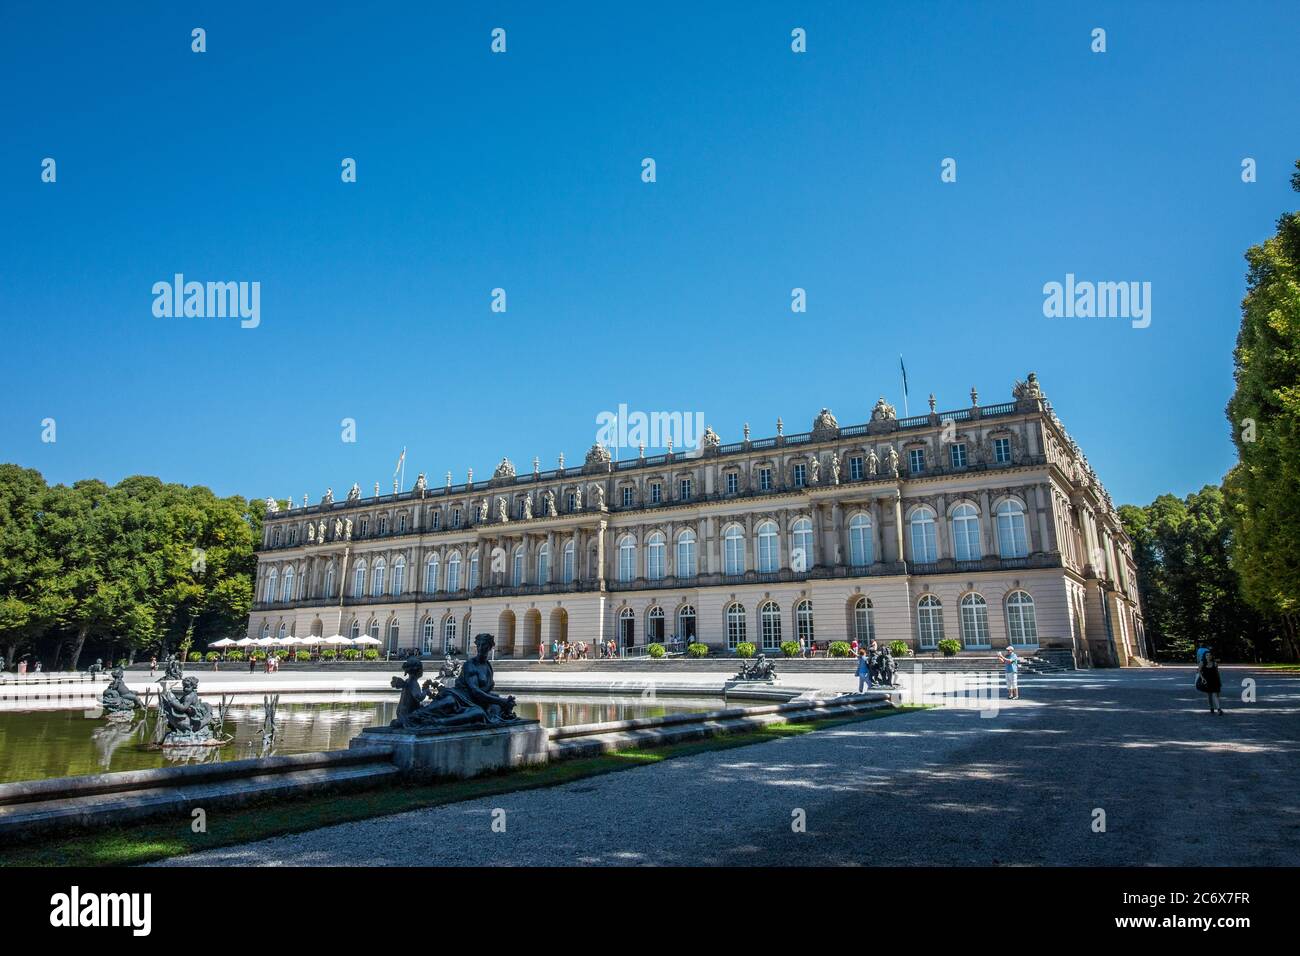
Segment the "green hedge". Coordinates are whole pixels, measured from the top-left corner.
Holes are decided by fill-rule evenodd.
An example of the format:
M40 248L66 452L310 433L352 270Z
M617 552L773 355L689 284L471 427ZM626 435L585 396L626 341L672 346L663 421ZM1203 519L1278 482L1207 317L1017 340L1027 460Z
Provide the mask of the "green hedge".
M835 641L830 644L828 648L828 655L832 657L847 657L851 656L851 647L847 642L841 641Z
M219 652L214 651L207 651L204 656L204 660L208 662L217 662L220 658Z
M906 642L899 640L895 640L888 645L891 654L895 657L906 657L910 655L910 649Z
M781 650L786 657L797 657L801 654L802 648L798 641L786 641L781 644Z
M236 662L245 660L245 654L241 651L236 650L228 653L227 658L228 661Z
M337 652L331 648L326 650L322 651L320 656L323 661L332 661L337 659Z
M664 646L659 643L652 643L647 646L647 653L649 657L658 659L664 657L666 652Z
M193 651L188 654L188 661L193 662L200 662L202 659L202 653L195 651Z
M755 656L757 649L755 645L751 642L740 642L735 649L735 655L745 658L751 658Z
M702 658L708 656L709 650L707 645L700 643L693 643L687 646L687 654L693 658Z
M376 661L380 659L380 654L378 650L374 648L369 648L364 651L363 656L366 661Z

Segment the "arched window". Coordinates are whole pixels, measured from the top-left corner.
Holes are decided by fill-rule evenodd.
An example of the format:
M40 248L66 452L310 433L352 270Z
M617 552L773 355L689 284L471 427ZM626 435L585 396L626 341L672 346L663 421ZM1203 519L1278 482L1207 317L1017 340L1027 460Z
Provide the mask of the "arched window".
M728 575L742 575L745 571L745 553L744 535L740 526L733 524L724 531L724 573Z
M378 639L380 635L380 625L378 619L372 619L369 626L369 636ZM393 626L396 627L396 620L393 621Z
M270 627L269 623L264 622L264 623L261 633L262 640L270 637Z
M291 565L285 567L282 580L281 599L284 603L293 600L294 569Z
M764 650L773 650L779 648L781 641L781 623L779 606L773 601L767 601L761 605L759 610L760 618L761 645Z
M538 549L537 558L537 584L542 585L549 583L550 569L550 555L549 548L546 544L542 544Z
M978 512L972 505L964 503L955 508L952 513L952 528L955 559L959 561L973 561L982 558Z
M624 607L621 611L619 617L619 643L621 647L632 647L635 643L635 612L629 607Z
M920 507L913 512L910 522L912 561L923 564L932 563L938 561L935 514L929 507Z
M328 598L333 596L335 573L335 568L332 562L326 566L324 581L324 597Z
M425 592L431 594L438 591L439 585L440 571L439 556L436 554L430 554L426 562L426 566L424 588Z
M288 627L286 622L281 622L278 629L277 636L278 640L284 641L288 635Z
M446 579L446 587L449 592L460 591L460 571L462 560L459 552L453 552L449 557L447 562Z
M391 589L391 594L397 596L401 595L404 588L405 566L405 559L400 555L394 562Z
M746 624L744 607L738 603L732 603L725 612L728 648L733 650L746 639Z
M424 619L422 627L422 648L424 653L429 654L434 653L434 618L430 615Z
M999 553L1002 558L1020 558L1028 555L1026 525L1024 507L1018 500L1009 499L1000 503L996 510Z
M443 629L443 654L450 654L456 644L457 630L457 622L453 614L448 614L444 622Z
M385 564L384 559L380 558L375 561L371 574L371 596L376 597L382 596L384 592L385 570Z
M472 590L478 586L479 582L479 557L477 549L470 554L469 569L468 588Z
M630 535L625 535L619 540L618 549L618 580L625 583L633 580L635 576L635 566L636 548L634 538Z
M921 648L930 649L937 647L938 641L943 639L944 629L941 602L932 595L924 595L918 603L918 621L919 643Z
M524 558L525 556L524 547L521 543L515 550L513 558L512 579L513 586L518 587L524 585Z
M759 524L756 530L758 551L757 563L759 573L768 573L777 571L779 567L779 555L777 526L774 521L766 520Z
M574 581L575 573L575 543L570 539L564 546L563 555L563 583L570 584Z
M351 625L349 635L354 640L360 636L360 626L358 620L354 620Z
M796 637L802 644L810 644L813 640L814 634L812 604L810 600L806 599L797 603L795 611Z
M873 560L873 540L871 520L866 514L859 513L850 518L849 527L850 561L853 566L859 567L871 564Z
M665 621L665 615L662 607L656 606L650 609L647 615L646 639L648 643L662 643L664 639Z
M1009 639L1010 645L1037 645L1036 615L1034 602L1031 596L1023 591L1016 591L1007 597L1006 605Z
M388 632L388 649L395 651L399 646L400 630L398 620L395 618L390 621ZM378 623L376 622L374 627L378 628Z
M693 605L685 605L677 612L677 638L688 643L694 642L696 636L696 612Z
M366 565L364 560L358 562L354 569L354 576L353 597L362 597L365 595Z
M278 570L274 567L269 570L266 580L265 601L269 603L274 603L277 599Z
M647 538L647 577L651 580L661 580L665 575L666 550L665 537L662 532L654 531Z
M790 565L791 569L797 572L807 571L813 567L815 563L814 548L813 543L814 539L811 519L805 517L797 519L792 526L792 545Z
M860 645L867 645L875 639L874 622L874 610L872 600L861 596L854 604L854 635Z
M990 646L988 626L987 603L981 595L974 593L968 593L960 601L960 620L963 645L968 648Z
M696 533L690 529L685 529L677 536L677 545L675 575L679 578L693 578L697 575L696 564Z

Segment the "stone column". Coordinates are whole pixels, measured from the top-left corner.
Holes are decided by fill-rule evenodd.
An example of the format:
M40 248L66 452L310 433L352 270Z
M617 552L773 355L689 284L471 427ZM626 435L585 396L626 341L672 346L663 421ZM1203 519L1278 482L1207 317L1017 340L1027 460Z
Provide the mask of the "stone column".
M606 545L607 529L607 523L604 519L598 523L597 538L597 581L600 587L604 588L606 576L606 565L605 567L607 549Z
M554 530L550 530L547 534L546 541L548 560L547 577L543 584L553 584L557 579L555 571L557 562L556 543L556 538ZM562 562L562 556L557 556L559 557Z
M883 563L884 555L883 551L882 516L882 510L879 497L871 497L872 551L873 564Z
M905 559L903 526L903 512L901 504L901 492L896 489L894 501L894 515L896 534L897 561L901 562Z

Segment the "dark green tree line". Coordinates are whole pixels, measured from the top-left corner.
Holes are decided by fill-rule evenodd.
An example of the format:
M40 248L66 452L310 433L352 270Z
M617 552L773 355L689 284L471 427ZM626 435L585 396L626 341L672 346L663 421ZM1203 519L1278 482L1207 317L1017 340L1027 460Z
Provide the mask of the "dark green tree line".
M260 535L262 504L235 497L217 498L207 487L166 484L153 477L133 476L111 487L96 479L49 487L38 471L4 463L0 468L0 653L10 660L31 653L50 669L74 667L89 656L126 656L146 650L176 649L191 628L196 645L243 630L251 606L256 560L252 550Z

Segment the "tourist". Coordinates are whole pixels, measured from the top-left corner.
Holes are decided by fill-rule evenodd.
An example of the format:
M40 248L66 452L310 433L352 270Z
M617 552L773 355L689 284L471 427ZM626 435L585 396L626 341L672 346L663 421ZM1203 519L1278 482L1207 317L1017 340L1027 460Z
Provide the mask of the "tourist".
M559 663L559 651L560 645L558 639L553 639L551 647L552 658L554 662Z
M851 643L851 651L854 656L857 656L859 651L859 642L855 636Z
M37 660L35 666L35 673L42 673L42 662L39 660Z
M23 659L18 662L17 673L20 674L27 674L27 663L26 659Z
M1020 660L1013 646L1008 645L1004 652L999 653L998 658L1005 666L1006 683L1009 700L1019 700L1018 681L1018 672Z
M864 649L859 648L856 652L858 660L856 672L859 682L858 693L863 693L864 687L868 688L872 687L872 681L868 659Z
M1196 684L1197 689L1207 694L1211 713L1223 714L1220 695L1221 691L1221 679L1217 662L1212 652L1207 649L1205 654L1201 655Z
M546 660L546 647L545 642L539 640L538 653L538 658L539 662Z
M156 655L151 657L150 662L150 674L151 678L155 675L157 663Z
M256 660L255 656L250 651L249 660L249 673L254 675L256 666Z

